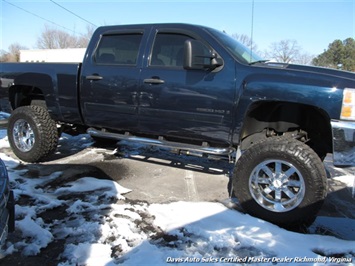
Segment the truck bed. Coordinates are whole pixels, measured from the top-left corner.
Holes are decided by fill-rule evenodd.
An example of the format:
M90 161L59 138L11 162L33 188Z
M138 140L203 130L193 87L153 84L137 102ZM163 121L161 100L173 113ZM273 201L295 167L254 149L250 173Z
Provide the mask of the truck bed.
M78 107L78 74L82 63L0 63L0 97L3 103L0 105L1 111L8 112L16 107L8 105L8 99L14 96L16 84L21 84L21 86L28 86L26 93L30 94L35 90L39 90L45 100L48 110L53 117L59 120L64 120L70 123L81 123L80 111ZM14 105L21 105L24 97L17 97ZM8 90L12 87L11 91Z

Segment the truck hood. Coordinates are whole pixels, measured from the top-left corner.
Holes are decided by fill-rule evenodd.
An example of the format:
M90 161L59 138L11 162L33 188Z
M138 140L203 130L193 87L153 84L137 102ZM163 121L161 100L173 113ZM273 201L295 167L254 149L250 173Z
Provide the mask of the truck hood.
M307 73L314 75L322 75L331 76L335 78L346 79L350 81L352 81L353 87L355 87L355 73L353 72L339 70L327 68L310 66L302 65L295 65L293 64L279 63L268 62L264 64L266 67L275 68L279 68L284 69L290 71L300 72Z

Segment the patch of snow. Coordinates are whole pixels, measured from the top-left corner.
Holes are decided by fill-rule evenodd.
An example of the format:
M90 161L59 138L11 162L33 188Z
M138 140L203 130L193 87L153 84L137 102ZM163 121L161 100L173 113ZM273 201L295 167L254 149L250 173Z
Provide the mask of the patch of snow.
M352 198L355 198L355 176L353 175L346 175L344 176L334 177L334 179L343 183L348 187L351 192L352 196Z
M125 201L123 194L129 193L130 189L124 188L116 182L88 176L69 181L61 180L61 172L54 172L48 176L26 177L27 169L0 150L0 158L4 160L9 172L11 185L18 202L16 206L16 233L19 237L7 242L5 247L7 256L19 251L24 256L40 255L41 250L54 240L61 240L65 242L64 252L60 255L61 261L60 266L89 265L99 266L128 265L165 265L169 263L182 263L186 265L194 265L207 262L211 265L226 265L227 263L256 265L263 261L267 265L285 265L301 263L305 265L322 265L323 261L332 264L330 260L337 254L346 260L344 265L353 265L355 258L354 220L347 218L336 220L337 226L334 226L334 217L322 217L316 220L313 234L303 234L291 232L264 221L228 208L221 203L205 202L176 202L165 204L130 203ZM65 134L65 141L83 148L87 147L88 136L71 137ZM332 236L322 235L317 230L321 225L339 232L334 236L343 237L348 231L349 241ZM46 213L60 207L65 215L52 220L46 218ZM9 148L6 134L0 129L0 148ZM62 186L54 188L47 184L59 180ZM57 162L64 164L67 159ZM95 153L93 149L89 152Z
M30 214L25 216L22 220L18 220L15 225L18 230L22 231L22 236L27 239L30 239L24 243L22 254L26 256L32 256L37 255L40 251L40 249L45 247L53 240L53 236L50 231L48 227L41 218L34 219L30 217ZM22 244L20 242L20 247Z
M63 254L64 257L71 257L70 261L64 263L60 263L59 266L74 265L79 265L94 266L101 265L110 266L117 265L112 262L111 257L111 249L108 245L96 243L91 244L89 243L81 243L77 245L71 244L67 246Z
M67 194L75 192L80 192L78 193L96 191L101 190L104 196L110 197L117 196L118 199L125 199L121 194L126 194L132 191L123 187L113 181L104 179L99 179L91 177L84 177L74 182L68 183L66 187L62 187L56 190L54 194L58 196L60 195Z

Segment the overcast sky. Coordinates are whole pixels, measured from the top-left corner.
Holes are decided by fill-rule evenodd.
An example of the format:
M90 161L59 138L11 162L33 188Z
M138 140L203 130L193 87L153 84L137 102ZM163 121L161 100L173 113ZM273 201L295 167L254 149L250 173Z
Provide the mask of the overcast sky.
M305 52L315 55L322 53L334 39L344 40L349 37L355 38L355 0L315 0L311 1L299 0L254 0L254 10L252 0L208 1L191 0L181 1L160 1L132 0L128 1L112 0L108 1L80 0L36 0L1 0L1 36L0 49L8 50L9 45L16 42L31 49L36 48L36 41L43 29L45 24L65 30L70 33L79 34L85 32L86 26L89 22L96 26L104 25L173 22L181 22L205 25L225 31L230 34L234 33L251 35L253 22L253 38L259 50L266 50L271 43L286 39L295 39Z

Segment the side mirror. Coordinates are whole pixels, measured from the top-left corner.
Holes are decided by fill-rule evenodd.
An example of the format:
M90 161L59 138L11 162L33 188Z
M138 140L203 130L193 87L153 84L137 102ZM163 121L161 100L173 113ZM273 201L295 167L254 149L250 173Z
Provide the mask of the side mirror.
M186 40L184 44L184 69L193 70L215 69L216 68L223 65L223 62L221 58L217 58L217 56L210 51L208 47L201 42L196 40Z

